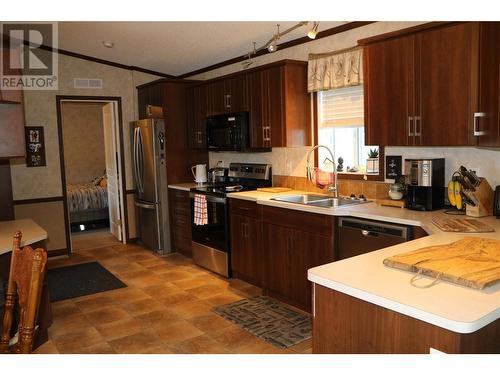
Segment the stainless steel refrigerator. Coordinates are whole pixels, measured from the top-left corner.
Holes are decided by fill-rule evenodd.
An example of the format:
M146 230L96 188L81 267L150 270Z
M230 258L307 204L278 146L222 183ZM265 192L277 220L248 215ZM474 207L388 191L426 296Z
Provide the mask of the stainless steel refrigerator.
M168 207L167 173L166 162L165 125L163 119L146 119L137 121L131 122L132 155L135 190L134 202L136 211L136 220L139 241L144 245L160 255L171 253Z

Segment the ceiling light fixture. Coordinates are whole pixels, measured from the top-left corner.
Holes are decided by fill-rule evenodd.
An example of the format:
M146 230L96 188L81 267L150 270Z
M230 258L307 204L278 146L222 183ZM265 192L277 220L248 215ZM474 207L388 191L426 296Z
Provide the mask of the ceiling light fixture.
M112 48L114 47L114 43L110 41L102 41L103 46L107 48Z
M277 51L279 46L277 43L280 38L289 33L301 27L309 25L311 21L301 21L293 26L281 32L280 31L280 26L281 25L277 24L277 31L267 43L258 48L255 47L256 43L257 42L253 42L254 46L253 51L247 52L248 59L242 62L244 70L254 63L251 59L251 56L256 54L261 51L267 49L270 54ZM312 39L316 38L318 31L319 21L314 21L312 27L308 30L307 36Z
M319 22L315 21L314 20L313 25L309 31L308 30L307 36L311 39L315 39L317 35L318 31Z

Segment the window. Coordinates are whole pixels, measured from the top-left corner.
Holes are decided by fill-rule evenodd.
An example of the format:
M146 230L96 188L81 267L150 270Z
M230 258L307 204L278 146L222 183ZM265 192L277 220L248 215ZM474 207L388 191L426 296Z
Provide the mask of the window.
M366 146L364 143L364 112L363 89L362 85L355 86L318 92L318 144L329 146L334 153L336 166L337 165L339 156L343 158L343 172L351 171L353 167L360 173L366 173L366 167L369 149L376 149L378 152L378 146ZM320 148L318 152L319 154L319 166L323 166L323 161L330 156L325 149Z

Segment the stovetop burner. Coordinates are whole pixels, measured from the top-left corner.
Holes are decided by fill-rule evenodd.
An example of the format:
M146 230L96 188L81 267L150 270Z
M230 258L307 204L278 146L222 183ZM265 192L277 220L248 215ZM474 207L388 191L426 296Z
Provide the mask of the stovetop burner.
M225 181L203 186L199 186L193 189L191 192L222 197L225 197L228 193L254 190L260 187L267 187L272 186L272 176L271 165L265 164L237 163L230 163L228 174Z
M255 190L255 187L245 186L241 185L237 185L231 184L233 185L220 185L212 186L198 187L193 190L196 192L204 193L208 194L225 196L227 193L236 192L242 191Z

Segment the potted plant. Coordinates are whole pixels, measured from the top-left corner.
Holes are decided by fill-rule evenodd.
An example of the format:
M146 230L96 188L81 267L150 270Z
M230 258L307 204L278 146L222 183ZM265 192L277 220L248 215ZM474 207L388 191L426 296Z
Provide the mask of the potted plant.
M368 154L368 158L366 162L366 173L370 173L377 174L379 173L379 150L376 148L374 148L369 150Z

